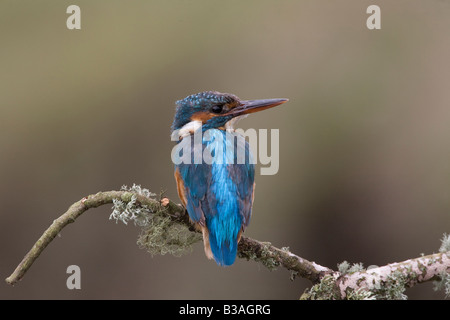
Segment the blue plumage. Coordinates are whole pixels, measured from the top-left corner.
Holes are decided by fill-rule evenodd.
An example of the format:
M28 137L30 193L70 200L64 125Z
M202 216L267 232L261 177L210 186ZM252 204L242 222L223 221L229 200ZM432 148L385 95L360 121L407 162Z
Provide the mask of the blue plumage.
M236 133L230 125L230 120L243 115L272 107L288 101L284 99L275 99L242 101L235 95L209 91L189 96L177 102L176 114L172 126L173 135L177 138L179 143L183 142L191 148L182 151L190 154L190 161L175 164L175 175L179 196L187 210L190 218L203 234L205 252L208 258L214 258L217 263L222 266L228 266L234 263L241 234L248 225L251 217L254 189L255 168L249 146L243 137ZM196 163L196 152L201 152L202 158L201 163ZM241 154L246 154L244 163L237 158ZM201 139L194 138L201 133Z
M180 174L186 194L187 210L192 221L205 225L209 233L209 244L214 258L219 265L232 265L236 257L238 238L242 229L246 227L250 221L254 179L254 165L248 162L244 164L237 164L237 148L243 148L251 161L250 149L244 138L234 140L234 145L226 142L227 131L213 129L209 131L210 137L202 139L202 152L206 149L214 155L221 155L213 163L191 164L180 164L175 167ZM227 159L227 148L233 148L232 159ZM222 146L213 142L219 140L219 135L221 141L225 142ZM218 152L217 147L222 147L222 152ZM238 135L235 133L228 133L228 135ZM191 137L193 145L195 138ZM211 139L211 135L216 138Z

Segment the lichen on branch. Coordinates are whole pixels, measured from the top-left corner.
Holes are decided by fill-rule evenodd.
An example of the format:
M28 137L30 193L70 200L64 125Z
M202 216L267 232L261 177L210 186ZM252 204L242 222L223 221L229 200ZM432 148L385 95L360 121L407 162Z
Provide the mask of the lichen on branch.
M156 194L151 192L147 189L143 188L139 185L133 184L133 187L122 186L121 190L144 196L155 201L155 206L150 207L146 205L139 203L136 196L132 196L130 201L126 202L119 199L113 199L113 210L110 216L110 220L120 221L126 224L133 221L136 226L141 227L141 231L138 237L137 244L142 248L147 250L152 256L159 255L171 254L179 257L192 251L192 245L202 239L201 234L191 231L187 225L178 219L173 219L170 215L168 208L169 201L163 201L160 194L160 199L156 199Z
M292 281L298 276L310 280L313 286L302 295L301 299L405 299L404 290L419 283L434 281L436 289L443 289L448 297L450 293L450 237L445 234L438 253L380 267L371 265L366 269L360 264L341 263L336 271L307 260L292 253L287 247L277 248L269 242L261 242L242 235L238 247L238 257L261 263L272 271L281 266L291 272ZM70 206L68 210L54 221L33 246L13 272L5 281L9 284L14 284L21 280L30 267L61 230L69 224L75 222L78 217L89 209L113 203L110 219L128 224L132 222L142 229L137 241L138 245L154 255L167 253L179 256L191 250L194 243L202 239L201 234L194 228L184 207L171 201L161 194L158 196L137 184L129 188L125 186L119 191L107 191L87 196Z

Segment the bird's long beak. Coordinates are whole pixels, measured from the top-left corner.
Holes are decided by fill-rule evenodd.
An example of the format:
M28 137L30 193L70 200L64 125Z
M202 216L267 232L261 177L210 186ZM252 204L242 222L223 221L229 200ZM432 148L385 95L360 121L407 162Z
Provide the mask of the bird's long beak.
M279 105L284 103L288 101L288 99L263 99L259 100L247 100L241 101L239 105L232 109L229 113L234 116L238 116L252 113L268 109Z

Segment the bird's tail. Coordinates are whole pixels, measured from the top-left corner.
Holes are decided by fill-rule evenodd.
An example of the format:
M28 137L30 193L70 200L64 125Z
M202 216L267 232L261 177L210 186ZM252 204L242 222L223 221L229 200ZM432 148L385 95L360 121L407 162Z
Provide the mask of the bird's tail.
M216 237L210 236L210 246L215 260L218 265L223 266L228 266L233 264L235 260L237 252L237 241L226 241L222 243L218 243Z
M237 252L237 248L240 236L240 231L237 236L234 236L229 239L221 239L220 234L218 234L212 230L209 232L205 226L203 229L204 247L206 256L210 259L214 258L217 264L221 266L229 266L233 264L236 258Z

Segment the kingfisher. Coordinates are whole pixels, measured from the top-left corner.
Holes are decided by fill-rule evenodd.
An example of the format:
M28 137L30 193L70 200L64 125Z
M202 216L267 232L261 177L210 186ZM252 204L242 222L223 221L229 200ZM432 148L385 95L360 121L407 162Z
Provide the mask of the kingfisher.
M249 225L254 197L255 185L255 166L249 145L244 136L235 131L234 126L238 121L249 114L277 106L289 100L285 99L240 100L236 95L214 91L206 91L191 95L176 102L176 109L172 127L172 137L177 143L188 142L191 147L187 152L189 160L175 164L174 176L176 180L178 195L187 211L191 221L197 229L202 232L205 253L208 259L214 259L219 266L228 266L233 264L236 258L238 244L245 229ZM215 161L192 161L196 156L205 154L206 150L213 157ZM238 157L245 154L244 158ZM195 138L197 134L201 138Z

